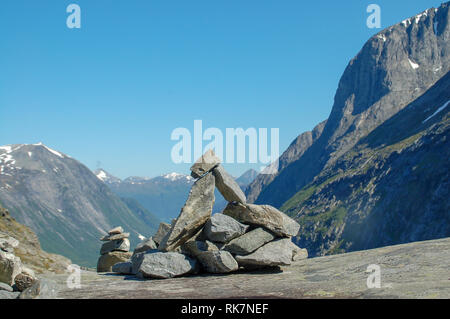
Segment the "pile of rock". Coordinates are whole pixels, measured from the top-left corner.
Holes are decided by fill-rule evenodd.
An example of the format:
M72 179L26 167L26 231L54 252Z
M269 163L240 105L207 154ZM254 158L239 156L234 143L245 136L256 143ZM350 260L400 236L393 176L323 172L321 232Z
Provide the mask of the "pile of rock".
M18 240L0 231L0 299L17 299L21 292L23 292L29 288L32 287L36 280L36 277L34 271L26 267L22 264L21 259L14 254L14 250L19 244Z
M211 273L228 273L241 269L251 269L287 265L298 259L307 258L307 250L298 248L290 238L298 234L299 224L272 206L247 204L245 195L235 181L224 169L213 151L207 151L191 168L191 175L197 179L190 192L188 198L177 219L170 225L162 223L154 236L137 247L130 261L118 263L112 267L113 272L136 275L143 278L168 278L197 273L202 270ZM229 203L222 213L211 216L214 200L214 192L215 186Z
M108 272L112 271L112 266L118 263L130 260L132 253L130 253L130 242L128 238L130 234L123 232L123 228L120 226L110 230L107 235L101 238L100 240L105 243L101 246L100 253L100 257L97 264L97 272Z

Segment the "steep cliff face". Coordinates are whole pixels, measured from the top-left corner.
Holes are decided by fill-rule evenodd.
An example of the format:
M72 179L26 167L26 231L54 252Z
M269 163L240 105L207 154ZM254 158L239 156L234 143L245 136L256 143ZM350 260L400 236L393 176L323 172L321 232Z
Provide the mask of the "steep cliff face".
M15 250L15 255L21 258L21 262L38 273L44 273L48 272L57 273L62 273L66 272L67 268L71 263L70 260L62 256L48 253L42 250L37 236L31 229L19 223L11 216L7 210L0 206L0 231L20 241L19 246Z
M420 96L450 70L450 29L449 2L436 9L433 8L384 30L370 39L358 54L349 64L340 80L331 114L320 136L298 159L287 166L269 183L262 189L255 202L271 204L280 207L292 196L310 182L324 169L331 165L364 137Z
M280 173L292 163L298 160L319 137L322 134L326 121L319 123L312 131L305 132L298 136L282 154L279 159L277 174L261 174L257 175L253 182L250 184L246 190L247 202L253 203L258 197L263 189L269 185Z
M355 250L360 250L401 243L446 237L450 236L450 152L450 73L448 73L423 95L363 138L351 149L321 172L318 176L283 205L282 210L296 219L302 225L296 240L300 246L305 247L312 256Z

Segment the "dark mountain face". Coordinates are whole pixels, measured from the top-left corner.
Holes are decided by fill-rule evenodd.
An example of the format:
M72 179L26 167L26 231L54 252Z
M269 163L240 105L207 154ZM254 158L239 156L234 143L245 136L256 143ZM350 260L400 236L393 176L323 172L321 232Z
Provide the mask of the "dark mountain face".
M150 227L145 223L84 165L66 155L53 150L41 144L34 145L13 145L0 147L0 201L20 223L27 225L38 235L43 248L47 251L60 254L68 257L80 265L94 266L99 253L99 238L107 230L115 226L121 225L126 231L131 233L132 246L137 244L139 233L148 237L157 225Z
M359 141L353 148L324 170L310 183L285 203L281 209L299 221L301 227L297 240L301 247L306 247L311 255L316 255L366 249L402 243L440 238L450 236L450 152L450 72L446 75L422 96L392 117Z
M370 39L358 54L349 64L340 81L332 111L319 138L308 147L299 158L288 165L271 181L263 186L255 202L270 204L280 208L290 198L314 179L321 172L356 145L358 141L423 94L450 70L449 50L450 44L449 2L436 9L430 9L419 15L384 30ZM249 192L249 197L253 199L256 196Z

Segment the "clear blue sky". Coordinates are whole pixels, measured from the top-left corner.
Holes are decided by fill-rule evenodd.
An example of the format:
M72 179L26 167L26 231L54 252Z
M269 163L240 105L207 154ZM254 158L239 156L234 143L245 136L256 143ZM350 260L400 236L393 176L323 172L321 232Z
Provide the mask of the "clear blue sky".
M311 129L329 115L339 79L350 59L355 56L369 37L381 30L366 28L366 7L373 2L382 7L382 28L387 27L433 6L438 7L442 1L422 0L325 1L271 0L129 0L125 1L87 0L3 0L0 4L0 144L42 142L79 160L93 170L99 165L118 177L137 176L154 176L173 171L187 174L189 165L176 165L171 162L170 151L175 142L170 140L171 131L177 127L193 128L194 119L202 119L204 127L233 128L238 127L279 127L282 152L299 133ZM79 4L82 10L82 29L69 30L66 25L66 7L72 3ZM249 165L227 165L234 176L244 171Z

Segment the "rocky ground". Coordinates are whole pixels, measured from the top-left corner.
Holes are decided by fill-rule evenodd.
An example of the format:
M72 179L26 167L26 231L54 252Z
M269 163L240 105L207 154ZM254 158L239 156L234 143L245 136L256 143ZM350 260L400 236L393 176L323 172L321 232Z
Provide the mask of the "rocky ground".
M140 280L130 276L122 276L106 273L82 272L81 289L68 289L65 284L67 275L56 275L51 277L61 288L57 298L137 298L251 298L450 298L450 238L439 240L420 242L330 256L314 258L295 262L290 267L282 267L277 271L238 272L225 275L203 275L161 280ZM378 264L381 268L381 288L368 289L366 284L369 274L365 272L370 264Z

